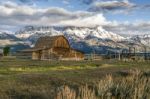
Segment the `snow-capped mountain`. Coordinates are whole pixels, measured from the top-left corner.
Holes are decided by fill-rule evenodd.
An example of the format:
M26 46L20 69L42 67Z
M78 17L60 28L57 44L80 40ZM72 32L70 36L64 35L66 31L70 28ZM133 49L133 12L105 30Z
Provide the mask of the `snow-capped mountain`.
M7 45L14 44L16 44L16 41L19 41L19 38L18 38L13 35L9 34L5 32L0 32L0 47Z
M14 40L18 40L20 39L15 36L15 35L4 32L0 32L0 40L4 40L9 39Z
M80 40L84 39L83 40L88 37L94 38L95 37L101 39L107 39L115 41L119 41L125 39L125 38L121 36L111 32L109 32L105 30L101 27L92 28L78 27L37 27L29 26L27 27L26 27L23 29L17 32L16 31L16 36L19 38L27 39L33 37L42 35L46 36L45 35L51 36L58 35L64 35L73 36L80 39Z
M39 37L45 36L49 36L62 35L66 36L69 41L70 45L74 48L80 50L82 50L84 52L93 52L91 51L99 49L98 46L107 46L114 47L116 46L116 42L121 41L125 39L124 37L114 33L106 31L106 30L101 27L90 28L84 27L40 27L26 26L26 27L20 30L15 33L16 37L17 37L24 40L25 41L31 42L30 46L31 45L33 46ZM88 51L85 50L89 49L88 50ZM95 47L97 48L94 48Z
M133 36L130 38L132 41L140 43L144 45L150 46L150 34L145 34L143 35L137 35Z
M8 33L4 32L0 32L0 50L4 49L2 48L6 46L11 46L11 51L15 51L19 49L27 48L28 47L29 49L29 45L19 38L18 38L13 34Z
M87 28L89 27L58 27L54 26L46 27L27 26L14 33L15 34L0 33L0 40L4 39L7 40L13 39L13 41L18 42L23 42L18 44L27 45L28 45L31 47L33 47L38 38L42 37L43 36L49 36L62 35L66 36L69 41L70 45L74 48L82 51L86 53L90 53L94 51L94 52L99 53L107 53L108 49L127 49L130 47L128 46L133 46L137 47L138 51L142 51L143 46L148 46L149 44L150 39L150 35L138 36L129 37L127 38L117 34L107 31L101 27ZM12 43L11 41L10 43ZM12 45L14 45L13 43Z

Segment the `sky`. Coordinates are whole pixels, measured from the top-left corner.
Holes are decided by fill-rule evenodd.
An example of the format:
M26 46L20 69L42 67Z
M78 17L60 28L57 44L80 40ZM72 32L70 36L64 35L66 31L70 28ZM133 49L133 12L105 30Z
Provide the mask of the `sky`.
M135 35L150 34L150 0L0 0L0 31L9 31L14 32L25 26L31 25L36 26L66 26L85 27L95 27L99 26L109 31L120 34L127 35Z

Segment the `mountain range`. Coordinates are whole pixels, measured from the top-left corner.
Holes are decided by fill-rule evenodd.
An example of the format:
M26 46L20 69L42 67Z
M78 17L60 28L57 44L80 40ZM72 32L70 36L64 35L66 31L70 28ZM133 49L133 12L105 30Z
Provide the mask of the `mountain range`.
M21 50L26 48L33 47L37 40L39 38L43 36L47 36L64 35L68 40L72 48L83 51L85 53L93 53L91 52L97 53L101 53L105 54L109 52L107 51L116 51L125 49L129 49L130 45L131 46L136 48L136 51L144 51L145 46L149 51L150 43L150 34L139 35L135 35L130 37L125 37L109 31L107 31L101 27L99 26L93 28L83 27L65 27L51 26L45 27L47 26L27 26L23 28L12 34L4 32L0 32L0 46L1 50L4 46L11 46L12 53L18 50Z

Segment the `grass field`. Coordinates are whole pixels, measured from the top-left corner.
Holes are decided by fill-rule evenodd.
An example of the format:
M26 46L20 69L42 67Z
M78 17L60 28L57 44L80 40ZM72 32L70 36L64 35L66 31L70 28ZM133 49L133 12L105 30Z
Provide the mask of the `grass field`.
M149 82L150 74L150 61L144 62L125 62L112 60L96 61L40 61L24 60L12 58L2 59L0 61L0 99L93 99L109 99L108 95L115 98L113 99L147 99L150 95L150 80ZM140 97L139 95L140 92Z

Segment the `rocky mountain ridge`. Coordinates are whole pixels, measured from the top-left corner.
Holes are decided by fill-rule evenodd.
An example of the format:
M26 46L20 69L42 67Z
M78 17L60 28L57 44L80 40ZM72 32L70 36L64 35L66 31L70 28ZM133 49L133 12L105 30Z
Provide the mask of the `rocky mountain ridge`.
M64 35L68 39L71 46L75 49L81 50L82 51L86 53L92 53L93 51L97 53L107 53L108 51L108 49L112 49L116 50L119 49L128 49L130 45L131 46L135 46L137 49L137 51L143 51L143 46L149 47L150 41L150 34L144 35L138 35L130 37L124 37L120 35L107 31L101 27L90 28L86 27L46 27L28 26L27 26L14 33L15 34L0 33L0 40L6 39L4 40L10 40L10 39L17 42L19 41L23 43L20 44L28 45L31 47L33 47L38 38L43 36L47 36ZM10 45L12 44L7 44ZM12 45L14 45L13 43Z

